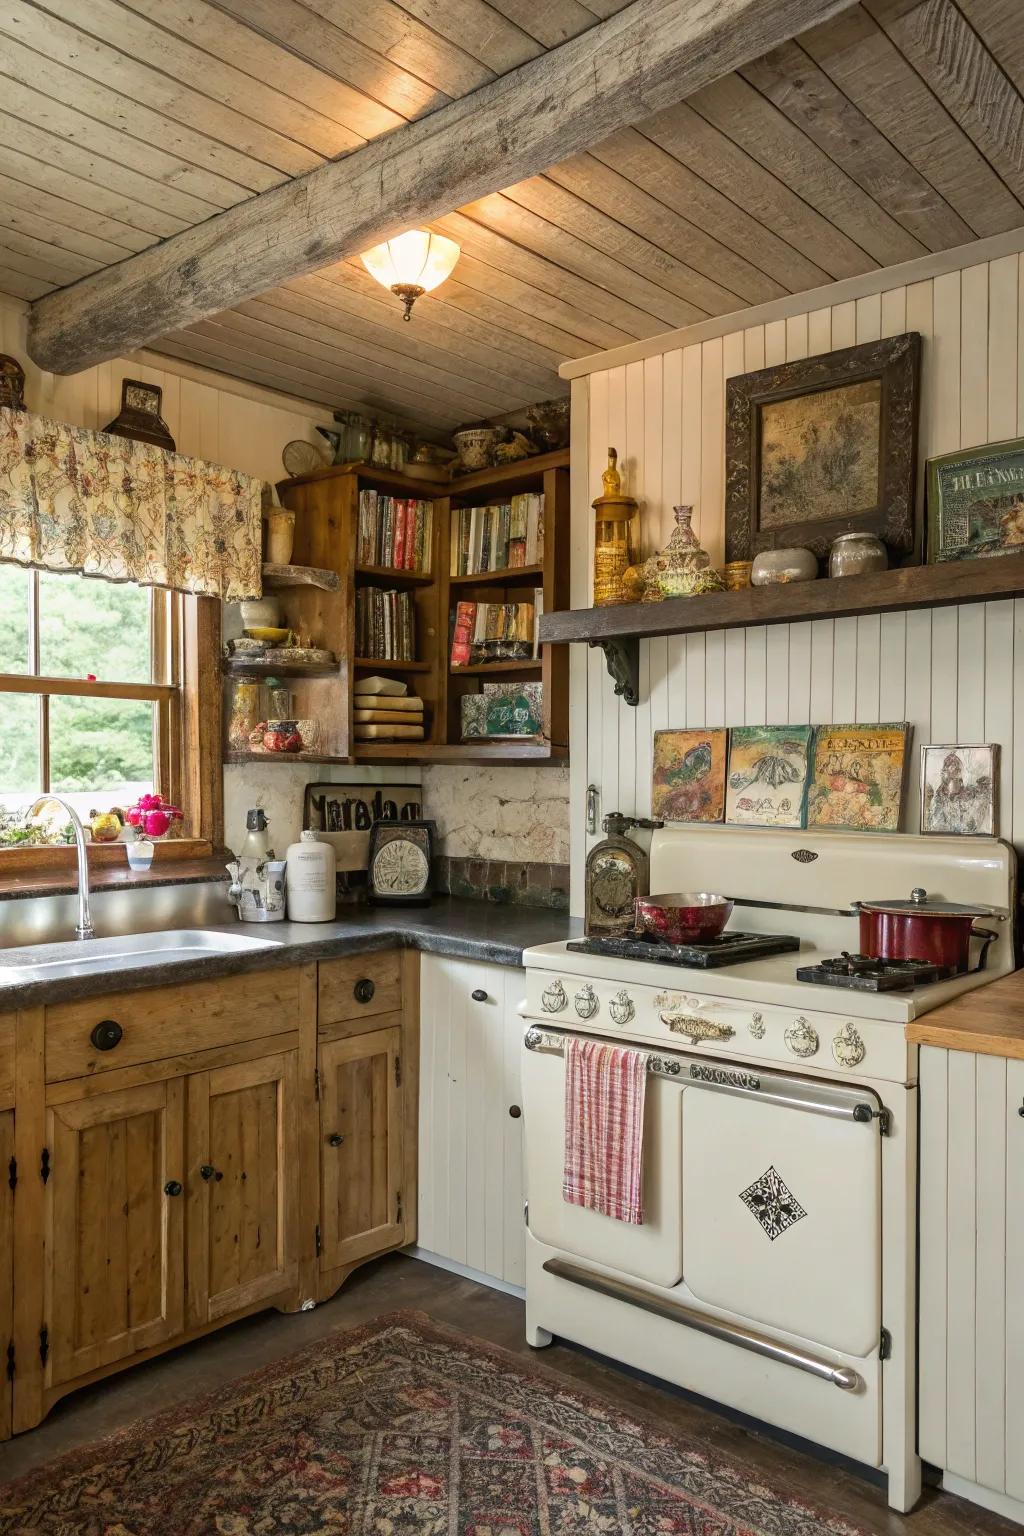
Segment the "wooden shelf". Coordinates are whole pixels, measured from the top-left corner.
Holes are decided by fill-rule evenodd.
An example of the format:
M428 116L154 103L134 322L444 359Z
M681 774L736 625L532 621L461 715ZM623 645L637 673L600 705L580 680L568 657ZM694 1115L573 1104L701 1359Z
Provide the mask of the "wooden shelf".
M536 578L543 578L544 567L540 564L532 564L528 566L508 567L493 571L453 575L449 577L449 585L503 584L508 585L520 580L530 579L533 584L538 584Z
M269 677L320 678L338 677L340 673L338 661L325 663L277 662L265 658L251 659L240 655L223 659L222 669L229 676L248 675L262 678Z
M340 577L337 572L327 569L296 565L283 565L264 562L262 569L262 582L264 590L279 590L300 587L309 587L335 592L340 589Z
M413 672L426 672L430 670L431 663L424 661L402 661L393 659L375 658L355 658L351 664L357 670Z
M522 489L531 489L546 471L569 468L570 457L568 447L553 452L478 471L452 479L443 492L455 499L462 498L478 490L488 493L499 492L503 495L511 495Z
M336 764L347 763L351 761L349 757L323 754L233 750L228 750L224 755L223 761L228 764L269 763L307 763Z
M355 567L355 577L367 580L380 581L394 585L418 585L429 586L435 579L431 573L383 566L359 565Z
M449 671L451 676L484 676L526 672L539 673L542 669L542 659L535 658L522 661L516 660L505 660L496 662L472 664L459 666L450 666Z
M469 765L508 762L529 762L540 763L565 761L568 756L568 748L530 739L519 741L505 740L497 742L439 744L427 742L357 743L355 749L355 761L365 763L396 761L416 761L447 764L465 763Z
M987 558L896 569L862 576L835 578L671 599L658 603L636 603L546 613L540 618L540 637L543 642L604 642L877 613L988 600L1024 594L1024 553Z

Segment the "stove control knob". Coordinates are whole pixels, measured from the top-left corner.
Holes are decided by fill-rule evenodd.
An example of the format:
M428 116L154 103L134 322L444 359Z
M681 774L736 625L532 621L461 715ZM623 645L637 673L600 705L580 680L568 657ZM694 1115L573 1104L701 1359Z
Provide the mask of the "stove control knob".
M857 1067L864 1060L866 1049L863 1039L852 1022L847 1022L832 1040L832 1053L838 1065L850 1069Z
M792 1054L802 1058L808 1058L817 1052L820 1043L818 1033L804 1017L800 1016L784 1031L785 1044Z
M574 1005L576 1013L581 1019L588 1020L595 1016L599 1010L599 1001L593 987L586 982L574 996Z
M556 979L543 990L541 997L541 1005L544 1012L553 1014L562 1011L567 1005L568 999L562 983L560 979Z
M625 989L620 989L613 997L609 1003L609 1013L615 1025L624 1026L635 1018L635 1004Z

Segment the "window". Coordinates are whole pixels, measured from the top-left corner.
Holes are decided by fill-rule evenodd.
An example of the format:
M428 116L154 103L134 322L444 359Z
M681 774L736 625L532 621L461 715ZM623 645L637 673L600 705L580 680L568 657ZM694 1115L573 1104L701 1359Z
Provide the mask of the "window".
M32 571L0 563L0 741L0 812L20 813L46 790L70 801L85 820L92 811L130 804L142 793L156 789L177 801L181 795L182 688L180 647L182 598L169 592L71 574Z

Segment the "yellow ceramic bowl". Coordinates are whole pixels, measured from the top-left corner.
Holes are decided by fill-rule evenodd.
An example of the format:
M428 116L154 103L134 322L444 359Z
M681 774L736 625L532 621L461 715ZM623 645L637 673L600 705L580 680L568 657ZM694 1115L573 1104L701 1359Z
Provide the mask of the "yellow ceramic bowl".
M286 641L290 633L289 629L285 628L265 626L246 628L245 633L247 637L269 644L280 644Z

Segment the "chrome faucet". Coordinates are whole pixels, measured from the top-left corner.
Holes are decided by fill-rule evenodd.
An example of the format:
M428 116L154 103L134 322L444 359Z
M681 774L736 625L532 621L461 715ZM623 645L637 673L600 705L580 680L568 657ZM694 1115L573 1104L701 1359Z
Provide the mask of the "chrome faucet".
M79 920L75 930L77 938L83 940L92 939L95 935L90 911L89 878L85 834L82 822L74 807L59 797L48 793L40 796L26 812L26 820L32 817L44 804L53 803L60 806L67 814L71 821L75 836L78 877Z

